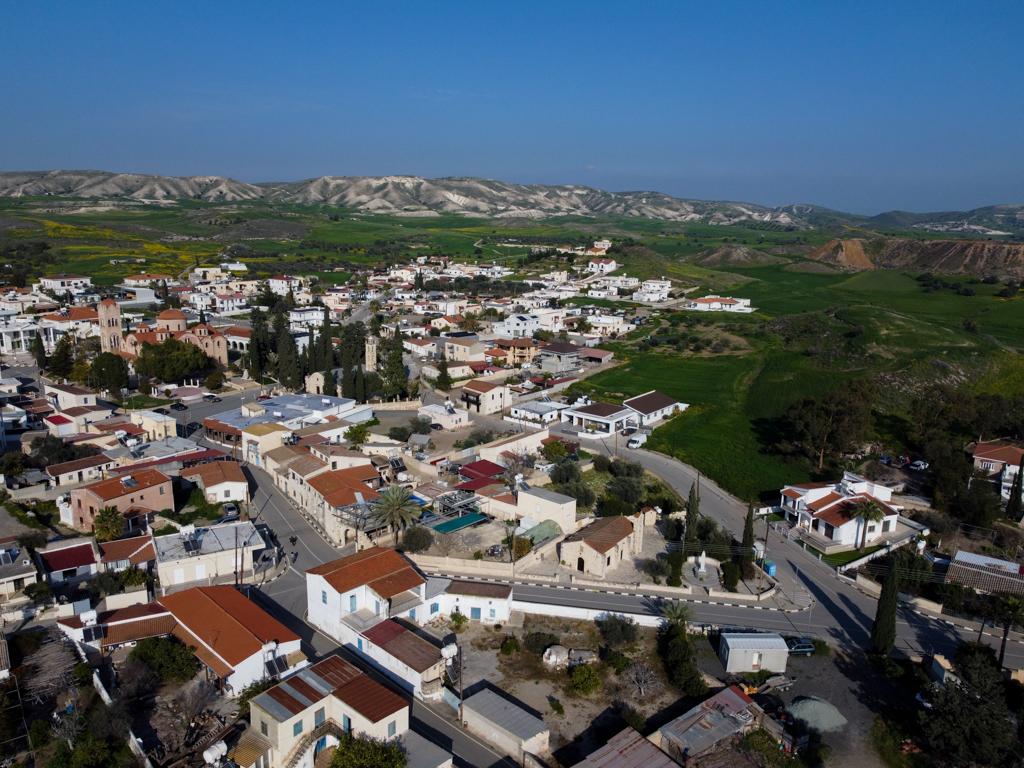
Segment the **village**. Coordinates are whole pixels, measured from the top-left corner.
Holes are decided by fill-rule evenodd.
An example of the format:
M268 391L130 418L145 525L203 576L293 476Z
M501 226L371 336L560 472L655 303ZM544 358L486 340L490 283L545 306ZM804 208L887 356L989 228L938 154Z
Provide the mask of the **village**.
M854 714L823 699L792 699L802 676L825 675L835 637L811 620L831 595L815 584L876 596L887 587L869 578L873 561L901 551L924 557L930 530L898 484L848 471L827 482L785 484L771 504L740 504L643 448L654 433L695 406L654 389L616 400L592 399L578 384L617 365L613 342L639 334L665 311L753 313L750 300L682 290L666 279L642 280L624 274L607 239L566 251L566 268L525 279L530 291L501 296L510 268L421 257L401 267L366 271L339 288L302 275L249 278L242 262L196 267L184 275L136 274L111 290L79 275L51 275L0 296L5 505L0 596L4 625L36 640L3 640L5 672L46 652L47 686L19 699L27 717L77 718L79 688L132 709L130 749L150 765L231 764L246 768L320 766L351 735L401 746L410 766L491 765L717 765L742 742L756 752L811 755ZM985 592L1024 593L1016 564L964 549L942 562L945 582ZM1011 506L1020 502L1023 446L1010 441L979 441L969 457ZM946 646L913 658L940 686L957 675ZM905 597L927 613L935 606L924 593Z

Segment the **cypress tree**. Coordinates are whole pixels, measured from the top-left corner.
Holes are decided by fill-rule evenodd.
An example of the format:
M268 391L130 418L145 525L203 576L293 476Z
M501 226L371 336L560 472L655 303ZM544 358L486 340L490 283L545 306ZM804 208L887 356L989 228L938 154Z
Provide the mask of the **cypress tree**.
M366 402L367 398L365 377L364 372L361 366L358 366L355 372L354 397L360 403Z
M294 338L285 326L280 332L277 341L278 366L277 377L281 384L287 388L294 390L299 389L302 383L299 357Z
M61 337L49 361L48 371L55 376L63 378L70 374L75 362L72 347L72 338L69 334Z
M694 546L696 542L696 534L697 522L699 518L699 505L700 501L695 481L691 486L688 498L686 516L686 522L684 538L684 554L697 554Z
M871 645L873 652L879 655L889 655L895 643L895 629L898 597L899 579L894 565L892 565L886 577L878 603L875 617L871 632Z
M334 372L332 368L328 367L323 371L324 379L324 383L323 394L329 396L338 396L337 385Z
M744 578L748 578L752 575L753 571L754 554L753 550L754 544L754 523L753 506L748 504L748 510L745 522L742 540L741 565L743 569Z
M452 380L448 370L448 366L446 358L442 357L438 365L438 375L436 383L438 388L446 392L452 387Z
M38 332L33 339L31 350L32 355L37 366L41 370L45 369L47 361L44 344L41 336Z
M1024 458L1022 458L1011 486L1009 499L1006 508L1006 517L1016 522L1020 521L1022 514L1022 507L1024 507L1024 500L1021 495L1024 494Z

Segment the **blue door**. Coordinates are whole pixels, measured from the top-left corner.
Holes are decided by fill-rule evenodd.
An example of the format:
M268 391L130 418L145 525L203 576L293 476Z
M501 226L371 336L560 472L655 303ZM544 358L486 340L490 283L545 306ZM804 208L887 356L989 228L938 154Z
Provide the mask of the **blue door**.
M357 649L361 652L363 649L363 642L362 638L357 638Z
M317 741L314 750L314 761L319 754L327 745L327 737L322 735Z
M470 619L479 621L481 618L481 609L478 607L472 607L470 611Z

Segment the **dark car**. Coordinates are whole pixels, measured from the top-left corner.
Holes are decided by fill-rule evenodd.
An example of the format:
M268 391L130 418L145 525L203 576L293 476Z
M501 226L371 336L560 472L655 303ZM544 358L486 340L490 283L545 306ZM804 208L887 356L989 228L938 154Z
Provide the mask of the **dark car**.
M786 640L790 655L799 656L812 656L816 650L812 639L805 637L787 637Z
M188 410L188 406L184 404L179 402L175 402L170 406L171 410L177 411L179 412Z
M223 400L218 396L211 394L206 394L203 398L206 402L215 403L219 403Z
M153 412L163 415L170 415L170 411L166 408L158 408Z
M189 435L203 428L199 422L190 422L185 426L185 430Z
M430 426L431 429L436 431L440 431L444 429L443 425L439 423L432 423Z

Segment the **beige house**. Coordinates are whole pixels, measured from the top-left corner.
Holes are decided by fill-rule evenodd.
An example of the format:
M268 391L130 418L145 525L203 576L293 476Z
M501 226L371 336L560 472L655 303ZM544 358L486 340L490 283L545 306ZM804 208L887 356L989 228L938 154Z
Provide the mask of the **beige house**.
M516 434L477 447L477 453L480 459L502 464L504 456L510 454L522 456L535 454L540 451L549 435L549 430L545 428L534 431Z
M61 521L81 531L92 531L94 519L101 509L114 506L123 515L132 528L136 521L166 509L174 509L173 489L171 479L156 469L144 469L97 482L71 491L68 508L61 508Z
M528 519L535 524L550 520L558 524L563 533L571 533L576 530L576 498L542 488L531 487L520 489L517 494L516 517Z
M94 391L75 385L51 384L44 384L44 395L58 410L62 411L72 407L93 406L97 404L97 396Z
M632 519L622 516L600 518L565 538L559 546L559 557L562 563L580 573L602 579L623 561L640 554L642 550L643 526L639 519Z
M227 756L241 768L266 768L289 765L298 768L312 768L321 753L338 744L342 735L348 733L384 740L401 740L407 753L415 754L415 765L443 768L451 765L451 756L435 745L408 731L409 707L407 701L338 656L330 656L300 671L252 699L249 706L251 726Z
M154 537L153 542L156 549L157 572L163 594L184 586L206 585L232 582L239 573L243 579L253 579L255 555L267 546L253 523L246 521L203 528L185 527L178 533Z
M463 384L461 399L469 411L481 414L493 414L501 412L512 405L512 394L510 388L502 383L492 382L481 379L476 379Z
M486 345L475 337L464 337L448 338L438 338L438 345L442 350L443 355L449 362L460 362L483 361Z
M181 471L180 476L192 482L203 490L207 502L212 503L237 502L248 502L250 497L248 481L238 462L230 460L203 463Z
M132 411L129 415L131 423L143 429L148 441L154 442L177 436L177 422L173 417L161 414L148 410Z
M257 466L264 466L263 457L271 451L281 447L290 432L288 428L276 423L257 423L241 430L242 454L246 461Z

